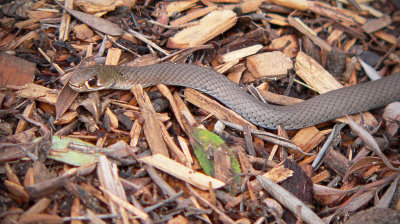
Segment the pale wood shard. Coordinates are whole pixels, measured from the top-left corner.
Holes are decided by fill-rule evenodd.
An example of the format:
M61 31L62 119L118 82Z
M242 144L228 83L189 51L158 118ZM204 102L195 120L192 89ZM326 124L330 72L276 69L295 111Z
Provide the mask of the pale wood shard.
M190 152L189 145L185 138L178 136L177 139L183 152L186 157L187 162L186 165L187 167L191 168L191 167L194 162L192 156Z
M117 116L113 113L109 107L107 107L105 111L104 116L106 116L108 118L110 125L111 128L118 129L119 123Z
M181 150L176 144L173 139L164 125L160 125L163 137L165 142L170 150L171 154L175 155L174 156L178 162L186 164L187 162L186 156L184 154Z
M245 63L241 63L236 65L230 69L228 74L227 77L232 81L237 84L239 84L240 81L243 73L246 69L246 68L244 64Z
M30 117L35 109L36 109L36 105L35 101L31 101L25 108L23 114L23 116L28 117ZM28 124L28 122L24 119L20 119L16 128L15 133L16 134L21 132L25 130Z
M168 39L167 48L177 48L181 49L199 46L203 44L229 29L236 24L237 18L236 14L232 11L228 10L223 10L221 11L214 11L210 13L199 21L197 25L187 28L179 32L174 36Z
M129 136L130 134L130 144L128 144L132 147L136 147L138 143L140 138L140 134L142 130L142 126L139 122L139 119L136 119L132 127Z
M143 93L143 88L139 85L134 85L132 88L132 93L134 94L137 101L140 106L141 110L141 114L145 122L143 127L145 136L151 150L153 154L161 154L169 158L168 150L163 138L161 129L160 125L163 125L157 118L154 108L147 94Z
M328 92L335 89L342 88L343 86L328 72L316 61L311 57L307 55L303 52L299 52L296 58L295 69L297 74L310 86L321 94Z
M59 35L58 40L63 41L64 41L68 40L69 28L71 17L65 10L63 10L63 14L61 20L61 22L59 30ZM72 9L73 7L73 0L66 0L65 3L64 2L66 8Z
M108 65L117 65L120 59L122 52L122 50L118 48L109 48L108 51L105 64Z
M241 12L242 13L244 14L257 11L264 0L245 0L236 8L239 8Z
M115 200L112 200L113 195L119 197L123 201L127 201L126 193L123 187L118 174L117 170L118 170L117 166L109 161L106 156L99 156L99 162L97 168L97 172L98 178L100 182L101 187L108 192L112 193L114 195L107 194L106 197L109 203L108 204L113 214L117 214L123 216L121 217L126 217L126 210L122 207L121 207L120 203L115 202Z
M116 7L119 7L123 5L124 1L122 0L74 0L74 5L79 7L82 10L87 13L96 13L105 11L109 12L110 11L114 11ZM136 2L136 0L131 1Z
M272 13L268 13L265 15L271 18L268 22L269 23L281 26L289 26L288 20L287 17L282 16L277 14Z
M247 58L247 66L254 77L258 78L274 78L284 76L286 76L288 70L293 68L293 63L291 59L280 51L276 51L272 52L267 52L260 54L254 55Z
M191 113L189 109L185 103L176 91L173 95L177 106L182 116L182 125L183 125L182 129L187 133L188 133L187 126L186 128L185 123L187 123L191 126L193 127L206 128L201 124L199 124L195 118Z
M216 101L205 95L200 92L190 88L186 88L185 93L186 100L200 108L212 114L219 119L228 121L242 125L250 125L251 128L256 129L256 126L246 120L235 112L222 105Z
M221 3L238 3L243 1L241 0L209 0L210 2Z
M183 1L175 1L168 4L166 8L167 13L170 18L172 16L174 12L180 12L193 7L199 0L187 0Z
M335 41L339 40L341 35L345 32L344 31L340 29L335 29L334 31L330 33L329 37L327 38L327 42L332 45L333 45Z
M309 85L315 90L321 94L340 88L344 87L328 72L317 62L311 57L302 52L299 52L296 58L295 69L297 74ZM373 115L368 112L364 112L363 116L367 125L374 126L378 125L378 121L374 117ZM357 121L357 122L361 120L361 117L358 115L354 115L351 117ZM335 119L340 122L347 122L347 119Z
M199 9L189 13L188 14L170 22L171 27L172 26L176 26L187 23L194 20L211 12L217 9L218 7L217 5L213 5L205 8Z
M264 90L257 87L258 90L261 96L268 102L277 104L282 105L289 106L287 105L292 105L303 102L304 100L297 98L292 97L274 93L269 91Z
M162 155L158 154L156 155L149 156L139 159L139 160L147 164L155 167L171 175L203 190L208 190L211 184L212 189L217 189L223 187L225 183L201 173L195 171Z
M100 187L107 196L109 196L112 201L135 215L136 215L143 220L148 222L151 221L149 215L140 209L137 208L131 204L125 199L119 197L113 193L111 192L113 191L108 190L103 187ZM126 223L130 223L129 221L127 222L123 222Z
M268 2L279 5L293 9L297 9L298 10L303 11L308 9L308 5L309 1L305 0L267 0L267 2Z
M244 58L251 55L255 54L264 47L261 45L255 45L248 47L244 48L234 51L232 51L221 56L222 62L226 63L232 61Z
M162 84L158 84L157 87L159 90L163 95L168 100L172 110L174 114L176 119L183 130L184 130L184 128L182 120L182 114L181 114L177 104L171 92L168 87Z

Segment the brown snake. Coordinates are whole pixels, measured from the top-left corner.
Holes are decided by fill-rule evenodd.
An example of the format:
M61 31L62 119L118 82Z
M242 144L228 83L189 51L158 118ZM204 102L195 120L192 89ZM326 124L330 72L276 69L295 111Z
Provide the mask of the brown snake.
M243 90L223 75L211 69L189 64L181 64L164 63L140 67L114 66L96 65L78 69L69 81L69 85L75 90L81 92L109 89L129 90L135 84L140 84L144 87L152 86L161 83L168 85L188 87L201 91L215 98L247 120L258 126L269 129L276 129L280 123L285 129L297 129L321 123L348 114L352 114L383 106L387 104L400 99L400 73L394 74L380 80L363 83L357 85L336 90L314 97L303 102L290 106L276 106L263 103Z

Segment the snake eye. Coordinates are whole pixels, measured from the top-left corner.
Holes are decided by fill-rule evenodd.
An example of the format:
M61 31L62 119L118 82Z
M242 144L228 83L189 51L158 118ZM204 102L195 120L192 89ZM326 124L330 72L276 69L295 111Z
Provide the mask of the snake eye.
M91 78L86 81L88 82L86 82L88 87L92 87L97 86L98 82L97 83L97 78L94 76L95 77L91 77Z

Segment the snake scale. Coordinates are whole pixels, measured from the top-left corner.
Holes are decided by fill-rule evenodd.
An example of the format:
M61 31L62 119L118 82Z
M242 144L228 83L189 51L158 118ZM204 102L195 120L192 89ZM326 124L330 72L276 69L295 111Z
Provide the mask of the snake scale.
M161 83L169 85L188 87L201 91L213 97L242 116L242 117L256 125L268 129L276 129L280 123L285 129L298 129L328 121L346 114L352 114L383 106L400 99L400 72L376 81L367 82L336 90L314 97L303 102L290 106L278 106L263 103L243 90L223 75L211 69L189 64L163 63L139 67L97 65L79 68L69 81L69 85L76 91L83 92L107 89L129 90L133 84L140 84L144 87L152 86Z

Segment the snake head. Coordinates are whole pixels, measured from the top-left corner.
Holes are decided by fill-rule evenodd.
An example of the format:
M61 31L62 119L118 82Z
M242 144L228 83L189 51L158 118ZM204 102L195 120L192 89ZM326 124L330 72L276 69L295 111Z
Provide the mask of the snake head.
M69 86L76 91L81 92L95 91L105 89L109 89L112 85L113 82L109 82L109 81L107 77L103 77L105 72L98 68L98 66L90 66L86 67L77 69L69 81Z

